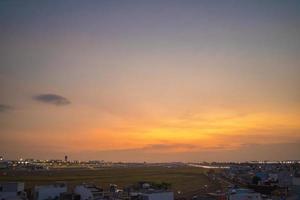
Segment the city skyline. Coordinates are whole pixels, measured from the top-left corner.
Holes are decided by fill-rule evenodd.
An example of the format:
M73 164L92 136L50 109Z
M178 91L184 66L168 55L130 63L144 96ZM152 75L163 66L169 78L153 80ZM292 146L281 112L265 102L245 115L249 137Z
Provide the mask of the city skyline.
M300 27L300 1L224 1L121 1L56 1L34 2L0 1L0 155L8 158L31 157L44 159L53 158L62 158L66 155L75 160L87 160L98 159L110 161L150 162L197 161L300 160Z

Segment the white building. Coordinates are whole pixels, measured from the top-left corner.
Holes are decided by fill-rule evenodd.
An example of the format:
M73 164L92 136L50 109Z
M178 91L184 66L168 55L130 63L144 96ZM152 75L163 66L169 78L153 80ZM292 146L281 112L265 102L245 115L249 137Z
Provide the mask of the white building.
M74 190L74 193L80 195L80 200L102 200L104 195L102 189L95 186L87 185L78 185L80 186L76 186Z
M50 185L36 186L34 189L34 196L35 200L50 200L50 199L54 200L58 200L61 194L67 192L67 188L66 184L62 183L55 183L57 184Z
M248 189L232 189L230 192L229 197L228 195L228 200L246 200L244 199L251 200L262 200L261 194Z
M169 192L163 191L162 192L158 191L148 191L144 193L141 193L140 196L141 196L143 200L174 200L174 196L173 192Z
M14 200L23 199L27 199L26 194L24 191L24 183L20 182L6 182L4 183L0 183L0 199L3 200Z

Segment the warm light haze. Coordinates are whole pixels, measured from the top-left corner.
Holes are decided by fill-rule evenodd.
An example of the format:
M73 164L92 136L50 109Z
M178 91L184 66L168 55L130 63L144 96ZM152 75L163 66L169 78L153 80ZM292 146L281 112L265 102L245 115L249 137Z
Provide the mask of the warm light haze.
M0 1L0 154L7 158L19 158L62 159L65 154L72 160L83 160L94 159L111 161L150 162L191 161L231 161L300 159L300 1L260 0L241 1L237 0L145 1L141 0L117 1L23 1Z

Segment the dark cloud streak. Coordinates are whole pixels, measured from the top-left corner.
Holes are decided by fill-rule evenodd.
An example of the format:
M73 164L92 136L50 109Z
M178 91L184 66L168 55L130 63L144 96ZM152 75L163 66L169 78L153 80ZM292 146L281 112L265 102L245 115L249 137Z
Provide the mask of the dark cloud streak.
M74 153L75 157L87 159L102 159L112 161L125 161L134 162L138 161L143 162L143 161L152 162L170 162L179 161L190 162L207 161L211 162L216 161L240 161L263 160L295 160L299 159L300 153L300 141L296 140L298 141L292 142L283 143L263 144L244 144L238 148L229 150L223 149L204 149L188 151L176 152L166 152L161 150L161 144L157 144L149 145L143 148L129 149L110 150L96 151L83 151L79 153ZM149 148L155 147L156 146L160 147L154 151L148 151ZM183 146L175 144L176 145L170 144L170 145L166 144L166 148L169 146ZM188 147L190 144L182 144ZM193 146L191 144L191 149Z
M8 112L9 111L13 110L13 107L8 105L2 104L0 104L0 113Z
M70 104L71 102L66 98L56 94L41 94L34 96L33 99L40 102L44 103L51 104L58 106L62 106Z

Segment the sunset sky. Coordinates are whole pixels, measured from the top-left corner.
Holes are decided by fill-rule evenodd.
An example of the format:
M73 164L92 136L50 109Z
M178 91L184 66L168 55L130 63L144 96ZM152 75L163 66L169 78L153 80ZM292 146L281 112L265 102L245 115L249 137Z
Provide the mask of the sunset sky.
M63 159L64 155L80 160L95 159L113 161L163 162L174 161L238 161L251 160L300 159L300 1L294 0L191 0L181 1L177 0L79 1L67 0L29 1L2 0L0 7L0 155L11 159L18 158Z

